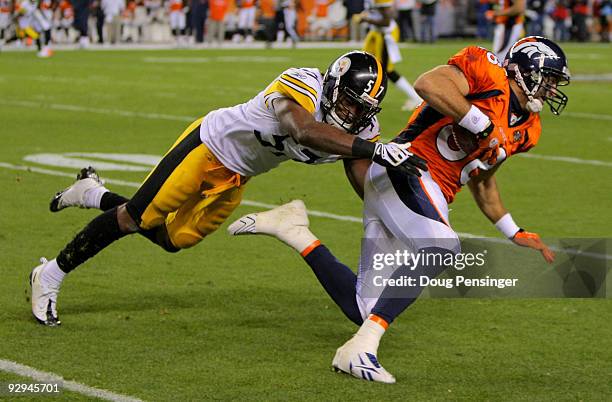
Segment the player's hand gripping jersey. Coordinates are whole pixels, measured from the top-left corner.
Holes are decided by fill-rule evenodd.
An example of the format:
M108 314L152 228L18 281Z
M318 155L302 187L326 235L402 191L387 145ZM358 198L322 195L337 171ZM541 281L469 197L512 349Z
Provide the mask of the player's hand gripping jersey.
M323 113L321 109L323 78L319 70L310 68L292 68L285 71L264 90L246 103L231 107L215 110L204 117L200 130L201 139L226 168L245 176L254 176L265 172L277 166L282 162L291 159L302 163L315 164L333 162L339 160L340 156L313 150L297 143L292 137L281 132L280 125L273 108L273 100L282 97L292 99L313 115L318 122L323 121ZM358 133L359 138L374 141L379 139L379 125L375 116L371 124Z
M468 99L490 118L496 129L487 139L476 142L475 146L466 146L466 136L475 136L454 123L451 117L444 116L424 102L412 115L407 126L397 138L398 142L412 141L411 150L426 160L432 177L441 189L448 203L452 202L456 194L473 176L478 175L481 170L489 170L513 154L527 151L538 143L541 131L539 114L522 112L511 92L506 72L499 64L495 55L483 48L472 46L464 49L448 60L448 64L458 67L464 74L469 84ZM491 165L490 150L497 151L496 160Z

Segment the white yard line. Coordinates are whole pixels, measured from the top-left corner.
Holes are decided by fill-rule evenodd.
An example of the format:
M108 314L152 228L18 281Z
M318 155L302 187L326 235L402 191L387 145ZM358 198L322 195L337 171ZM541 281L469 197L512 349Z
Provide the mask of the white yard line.
M525 158L540 159L547 160L564 162L576 164L583 164L595 166L612 167L612 162L601 161L597 160L588 160L571 157L558 156L550 155L545 155L530 153L522 153L517 155Z
M115 109L88 107L76 105L51 103L29 101L17 100L10 101L4 100L0 100L0 104L11 106L15 106L31 108L49 109L67 111L93 113L97 114L116 115L124 117L136 117L154 120L164 120L177 121L192 122L198 117L165 114L155 113L137 112Z
M23 377L27 377L40 382L49 382L60 383L63 389L67 390L90 397L93 397L109 401L122 402L137 402L142 400L133 397L112 392L107 390L91 387L84 384L73 381L67 381L57 374L41 371L31 367L8 360L0 359L0 371L15 374Z
M11 163L0 162L0 168L12 170L25 171L57 176L74 178L74 174L31 166L9 164ZM360 217L345 215L340 215L322 211L312 210L308 210L308 214L312 216L342 221L358 223L363 223ZM601 259L612 260L612 255L596 253L586 252L580 250L562 249L555 247L550 247L553 251L569 254L596 258ZM477 238L490 243L507 244L511 244L508 240L497 238L490 238L480 235L468 233L456 232L461 238ZM135 188L139 187L140 183L128 181L107 178L103 178L106 183ZM270 209L278 206L278 205L249 200L244 199L241 204L261 208Z
M612 115L606 114L585 113L581 112L565 112L561 115L564 116L578 118L597 120L612 121Z

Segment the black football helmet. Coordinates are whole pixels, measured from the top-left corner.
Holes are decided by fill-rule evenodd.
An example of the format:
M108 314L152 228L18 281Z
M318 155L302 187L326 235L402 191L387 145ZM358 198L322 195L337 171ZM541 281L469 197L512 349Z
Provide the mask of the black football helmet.
M552 113L556 115L560 114L568 102L568 97L557 87L568 85L570 81L570 74L566 57L562 49L554 42L546 38L535 36L531 36L519 40L512 46L507 54L503 64L509 76L517 82L529 99L527 107L532 112L539 112L543 106L539 98L543 98L549 106Z
M324 121L330 124L343 129L350 133L358 133L371 123L373 117L381 111L380 105L386 93L387 85L387 76L380 62L375 59L371 54L360 51L352 51L337 58L328 68L324 76L322 100L321 106L324 116Z

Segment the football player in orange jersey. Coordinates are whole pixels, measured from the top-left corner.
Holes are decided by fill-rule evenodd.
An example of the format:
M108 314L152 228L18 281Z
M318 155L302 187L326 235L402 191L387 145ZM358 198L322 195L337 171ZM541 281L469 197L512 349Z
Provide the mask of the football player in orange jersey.
M541 130L539 113L546 102L555 116L560 114L567 103L567 96L557 88L569 83L570 76L565 55L559 46L546 38L529 37L515 42L501 67L493 53L479 47L467 47L449 59L447 65L439 66L421 75L415 83L415 88L425 101L412 115L407 126L393 141L411 145L410 150L427 161L428 171L421 171L420 177L396 172L375 164L361 166L367 173L354 175L353 181L364 193L364 238L358 276L337 260L331 253L308 229L308 220L304 212L297 209L293 202L269 211L247 215L229 226L230 235L264 234L276 237L286 242L294 236L310 235L313 242L307 247L298 250L310 266L323 287L349 319L360 326L358 332L337 351L332 364L335 369L366 380L393 383L396 379L379 364L377 350L381 337L394 319L416 300L423 288L420 284L406 286L398 297L396 284L381 282L375 257L379 251L393 252L398 250L398 245L413 256L408 262L390 262L391 273L385 279L434 277L444 270L444 266L423 265L414 255L456 255L460 250L459 238L449 225L448 206L462 186L467 184L481 210L503 235L518 245L538 250L549 264L554 260L554 255L537 234L525 231L518 226L502 203L494 175L502 162L512 155L527 151L537 144Z
M167 4L170 26L173 35L177 46L181 46L185 43L186 39L184 38L185 34L186 22L186 7L183 0L169 0Z
M494 9L487 12L486 16L495 22L493 42L493 51L499 60L503 60L512 44L514 43L523 35L524 27L525 0L494 0Z

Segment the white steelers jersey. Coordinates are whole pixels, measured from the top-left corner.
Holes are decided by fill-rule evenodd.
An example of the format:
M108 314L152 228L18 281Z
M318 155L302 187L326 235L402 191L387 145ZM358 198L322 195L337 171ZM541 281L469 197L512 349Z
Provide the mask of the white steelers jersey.
M311 164L336 162L342 156L329 154L300 145L289 135L281 131L279 122L273 109L273 99L281 97L291 98L313 115L317 121L323 121L323 114L320 107L322 94L323 78L319 70L311 68L291 68L281 74L268 87L246 103L213 111L205 116L201 125L200 134L201 139L225 167L244 176L254 176L265 172L288 160ZM373 123L357 134L365 140L378 141L380 128L375 117Z
M393 7L393 0L365 0L364 6L369 18L376 20L382 20L383 18L382 9L387 8ZM369 24L369 29L387 32L386 31L390 32L398 25L392 17L388 26L381 27L373 24Z

